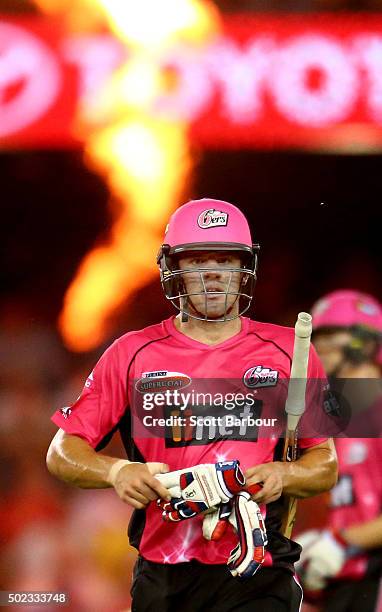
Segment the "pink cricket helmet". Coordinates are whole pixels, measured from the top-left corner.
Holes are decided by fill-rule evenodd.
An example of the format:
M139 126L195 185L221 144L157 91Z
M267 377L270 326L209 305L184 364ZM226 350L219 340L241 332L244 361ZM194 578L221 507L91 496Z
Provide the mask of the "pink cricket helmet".
M381 344L382 336L382 306L373 296L354 290L337 290L323 297L316 302L312 308L313 324L313 330L336 328L344 328L374 334L377 341ZM382 364L382 346L376 354L377 361Z
M236 270L243 273L243 287L246 283L245 291L242 286L238 294L238 298L243 298L246 304L239 314L243 314L249 307L252 299L256 279L257 259L259 248L259 244L253 244L250 230L247 220L243 213L234 205L225 201L207 198L192 200L177 209L171 217L166 229L164 241L160 249L157 260L160 268L162 286L166 296L178 310L182 310L185 300L189 297L185 290L183 283L183 274L178 268L178 255L192 251L232 251L241 253L242 265ZM227 320L233 318L224 314L224 318L212 320ZM209 321L208 316L202 317L197 316L193 318L202 318Z
M312 309L313 323L313 328L316 329L324 327L345 327L362 326L382 333L382 305L374 298L371 295L351 290L339 290L331 293L318 300Z
M175 211L171 217L165 233L165 243L169 245L172 253L190 250L202 249L231 250L246 250L250 252L253 246L249 226L244 214L235 206L222 200L204 198L199 200L193 200L185 204Z

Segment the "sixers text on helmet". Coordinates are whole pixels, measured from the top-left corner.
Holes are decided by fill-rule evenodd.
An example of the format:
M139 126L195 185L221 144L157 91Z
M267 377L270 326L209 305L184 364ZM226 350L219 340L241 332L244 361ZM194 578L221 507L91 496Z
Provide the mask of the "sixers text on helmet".
M204 211L199 215L197 223L200 228L205 229L220 226L227 226L228 220L228 214L224 212L217 210L213 209L209 209Z

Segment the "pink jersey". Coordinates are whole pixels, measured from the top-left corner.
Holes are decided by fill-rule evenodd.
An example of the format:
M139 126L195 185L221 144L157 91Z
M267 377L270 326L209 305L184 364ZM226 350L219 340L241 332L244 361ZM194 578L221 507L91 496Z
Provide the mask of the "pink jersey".
M329 516L329 526L334 529L339 530L358 524L362 524L375 518L382 513L382 440L378 438L337 438L336 443L340 475L338 483L331 491L331 500ZM371 561L374 565L382 566L381 550L370 553L360 554L350 558L342 568L339 578L360 578L365 574Z
M114 342L101 357L85 384L82 394L73 406L57 411L51 419L66 432L84 438L93 448L102 449L115 431L119 430L129 459L137 461L158 461L167 463L172 471L201 463L213 463L224 460L239 459L244 472L250 466L281 459L285 400L294 340L294 329L242 319L241 331L224 342L211 346L189 338L177 330L172 317L159 324L126 334ZM220 543L207 542L202 536L201 517L174 524L164 523L156 504L152 503L145 511L135 511L129 526L130 541L146 559L161 563L176 563L193 559L212 564L225 563L236 543L234 534L230 531ZM299 546L280 535L282 499L263 507L269 539L268 562L289 568L298 557ZM322 402L321 391L325 373L312 346L309 361L309 377L322 382L317 387L317 397L310 397L310 402ZM206 408L190 392L196 381L199 389L210 392L207 419ZM322 442L325 437L299 439L300 448L306 448ZM222 405L218 390L231 393L229 406ZM210 422L214 414L224 419L216 424ZM164 418L163 425L152 426L156 418ZM175 391L182 395L181 401L175 402ZM273 426L266 416L277 417ZM153 397L160 400L154 407ZM263 416L264 427L258 420ZM233 418L228 423L227 414Z

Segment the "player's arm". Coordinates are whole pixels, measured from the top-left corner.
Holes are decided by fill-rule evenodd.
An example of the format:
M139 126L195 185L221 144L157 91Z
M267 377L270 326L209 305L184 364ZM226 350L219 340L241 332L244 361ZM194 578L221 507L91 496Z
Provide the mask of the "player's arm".
M338 472L336 451L332 440L328 439L324 442L303 450L298 460L294 462L271 462L249 468L246 473L247 485L263 482L263 488L252 497L258 503L269 503L278 499L284 493L299 498L309 497L331 489L336 484Z
M309 448L302 450L302 454L297 461L289 463L284 462L282 463L285 473L283 485L283 491L289 495L296 497L303 498L313 496L329 490L336 484L338 476L338 471L337 456L334 444L332 439L329 439L324 442Z
M382 515L373 519L364 523L355 524L345 529L339 529L309 530L297 536L296 540L302 547L301 557L296 566L296 570L305 587L311 591L319 591L326 587L328 580L338 576L347 560L361 553L365 550L382 547Z
M83 439L78 436L67 434L60 428L52 441L47 454L47 467L51 474L68 483L81 488L101 488L114 487L120 498L137 509L143 509L149 502L159 498L169 499L168 490L152 475L168 471L168 465L160 463L135 463L118 459L98 453Z
M370 549L382 547L382 514L377 517L364 523L353 525L341 531L341 536L349 545L358 547L362 549Z

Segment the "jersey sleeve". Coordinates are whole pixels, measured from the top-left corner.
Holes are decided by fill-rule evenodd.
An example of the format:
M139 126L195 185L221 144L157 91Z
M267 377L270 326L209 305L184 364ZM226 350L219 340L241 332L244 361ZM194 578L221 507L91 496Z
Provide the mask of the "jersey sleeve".
M51 419L55 424L69 434L76 435L84 439L94 448L100 445L106 436L111 436L127 407L126 378L126 373L121 365L118 342L117 340L104 352L86 381L80 396L71 406L60 409L55 412Z
M306 391L306 412L302 419L306 424L302 426L302 430L308 431L321 429L315 425L321 421L320 417L324 415L324 409L325 395L328 389L328 382L321 362L313 345L311 343L310 350L308 368L308 379ZM328 437L323 430L323 435L315 437L301 437L298 441L298 446L302 449L310 448L326 441ZM312 428L312 421L314 426Z

